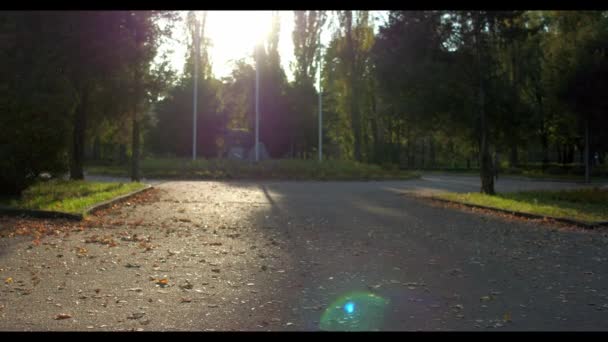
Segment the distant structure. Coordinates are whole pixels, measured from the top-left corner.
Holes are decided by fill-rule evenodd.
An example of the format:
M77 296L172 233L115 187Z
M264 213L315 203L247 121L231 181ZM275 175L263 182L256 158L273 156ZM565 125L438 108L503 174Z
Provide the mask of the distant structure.
M252 133L246 130L234 129L227 129L225 135L225 140L224 138L227 153L226 158L232 160L245 160L254 161L255 159L254 137ZM260 142L259 160L271 159L264 144Z

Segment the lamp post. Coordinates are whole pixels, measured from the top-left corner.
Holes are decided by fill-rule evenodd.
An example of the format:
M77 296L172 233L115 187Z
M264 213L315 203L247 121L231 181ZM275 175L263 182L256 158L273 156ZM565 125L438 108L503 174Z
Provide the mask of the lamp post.
M318 58L318 74L319 72L318 79L318 104L319 108L318 133L318 157L320 163L322 160L322 100L321 77L322 74L321 71L322 66L321 55L321 32L319 29L319 33Z
M193 130L192 153L192 161L196 160L197 153L196 149L197 141L197 110L198 88L198 76L199 62L200 48L199 25L198 17L195 13L195 24L194 43L195 47L194 66L194 72L193 79L194 77L193 98Z
M257 163L259 160L259 79L260 75L259 68L259 50L258 52L259 46L256 46L254 52L254 56L256 64L256 71L255 102L256 119L255 124L255 162Z

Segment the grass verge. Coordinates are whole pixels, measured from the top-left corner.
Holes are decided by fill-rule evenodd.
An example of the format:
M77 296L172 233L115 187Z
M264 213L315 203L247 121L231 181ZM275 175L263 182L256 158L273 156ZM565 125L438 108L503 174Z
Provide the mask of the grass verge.
M585 189L554 191L530 191L492 195L477 193L442 193L435 196L444 199L462 203L480 205L500 209L552 217L572 219L589 223L603 222L608 221L608 189L589 188Z
M320 163L313 160L265 160L256 164L245 161L218 159L192 161L187 159L143 159L141 163L141 173L148 178L175 178L198 179L269 179L292 180L374 180L409 179L418 177L417 173L396 168L383 168L377 165L367 164L350 161L327 160ZM93 166L86 167L87 173L92 174L114 176L128 176L128 171L126 167L114 166Z
M41 182L34 185L25 190L20 198L5 199L0 202L0 204L13 208L55 211L77 214L83 213L86 209L95 204L144 188L146 185L139 183L104 183L81 181L51 180L53 181Z

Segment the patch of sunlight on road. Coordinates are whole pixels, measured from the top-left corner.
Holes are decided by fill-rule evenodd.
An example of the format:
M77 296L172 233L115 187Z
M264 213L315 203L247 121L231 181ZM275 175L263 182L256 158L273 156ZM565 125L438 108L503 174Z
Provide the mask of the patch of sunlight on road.
M339 298L329 305L323 314L320 321L320 329L326 331L377 331L381 329L384 321L384 317L389 301L377 295L366 292L351 292Z
M478 186L479 181L475 180L458 180L443 178L439 178L424 176L420 178L422 179L420 180L435 182L458 184L470 186Z
M368 203L366 203L356 200L351 201L353 206L361 210L374 214L384 216L396 217L401 218L408 215L402 210L399 210L395 208L382 207Z
M446 191L447 190L425 187L414 186L406 189L401 189L388 187L382 188L385 190L398 194L405 194L428 195L432 195L441 193Z

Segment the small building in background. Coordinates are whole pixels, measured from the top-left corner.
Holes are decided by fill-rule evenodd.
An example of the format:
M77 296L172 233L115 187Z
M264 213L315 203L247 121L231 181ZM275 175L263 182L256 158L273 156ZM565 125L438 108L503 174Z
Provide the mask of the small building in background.
M223 157L232 160L248 160L252 161L255 160L255 148L254 150L255 136L250 131L239 129L227 129L225 133L224 145L226 153ZM271 159L263 142L260 142L259 159L262 160Z

